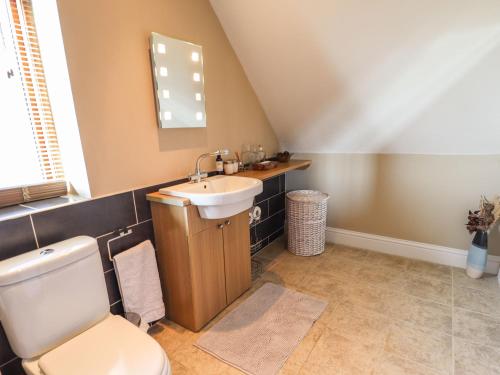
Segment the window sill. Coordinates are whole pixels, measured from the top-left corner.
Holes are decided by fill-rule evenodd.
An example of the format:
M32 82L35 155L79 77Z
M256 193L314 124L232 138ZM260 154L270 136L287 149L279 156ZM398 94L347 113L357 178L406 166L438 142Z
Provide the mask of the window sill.
M75 195L65 195L65 196L50 198L38 201L28 202L21 204L0 208L0 221L8 220L13 219L31 214L49 209L76 203L88 199L83 197Z

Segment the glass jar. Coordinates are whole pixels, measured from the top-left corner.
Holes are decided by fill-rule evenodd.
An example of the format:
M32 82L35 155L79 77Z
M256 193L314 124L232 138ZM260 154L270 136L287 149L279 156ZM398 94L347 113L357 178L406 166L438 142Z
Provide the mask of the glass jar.
M229 175L233 174L233 162L231 161L224 161L224 165L223 166L224 170L224 174Z

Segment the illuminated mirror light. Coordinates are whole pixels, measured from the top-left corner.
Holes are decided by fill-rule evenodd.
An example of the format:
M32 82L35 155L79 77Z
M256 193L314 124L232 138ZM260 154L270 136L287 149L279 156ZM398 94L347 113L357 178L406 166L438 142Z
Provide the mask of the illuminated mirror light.
M194 73L193 75L193 79L195 82L199 82L201 78L200 74L198 73Z
M164 112L165 121L166 119L167 121L172 119L172 113L168 111L166 112Z
M169 90L163 89L162 91L162 95L164 99L169 99L170 97L170 95Z
M167 75L168 77L168 72L166 67L160 67L160 76L166 77Z
M200 121L203 119L203 115L202 112L196 112L196 118L199 122Z
M195 96L195 100L197 101L201 101L201 93L196 93Z
M199 61L200 57L199 53L197 52L192 52L192 53L191 57L192 61L197 62Z
M158 43L157 47L159 55L160 54L165 54L166 52L166 46L164 44L160 43Z

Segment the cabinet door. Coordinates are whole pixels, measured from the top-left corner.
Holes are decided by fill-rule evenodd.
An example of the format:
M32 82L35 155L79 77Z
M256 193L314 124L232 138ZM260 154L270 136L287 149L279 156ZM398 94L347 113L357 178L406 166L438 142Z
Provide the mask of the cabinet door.
M225 271L227 302L229 304L251 287L251 270L250 247L250 240L248 211L245 211L230 218L226 222L223 230L224 238L224 249Z
M194 314L194 325L193 330L197 331L222 310L226 307L226 289L224 271L223 231L215 223L205 230L190 236L189 243Z

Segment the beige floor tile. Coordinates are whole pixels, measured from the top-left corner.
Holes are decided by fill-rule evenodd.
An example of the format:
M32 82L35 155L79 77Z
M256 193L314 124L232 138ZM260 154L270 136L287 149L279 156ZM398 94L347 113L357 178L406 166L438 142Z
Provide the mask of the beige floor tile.
M402 321L441 332L451 334L452 326L452 309L451 305L446 305L412 296L405 293L389 291L383 294L383 298L379 301L373 300L371 304L365 305L379 312L396 321Z
M301 267L306 267L307 270L310 271L314 272L318 266L322 264L331 259L333 258L328 256L323 254L324 255L319 255L307 257L297 256L294 255L295 259L292 259Z
M474 279L467 276L464 269L454 268L452 270L453 278L453 282L455 287L465 287L485 291L489 291L495 293L500 293L500 288L497 276L489 274L484 274L482 278L478 279Z
M363 308L387 315L392 318L392 313L393 301L398 301L398 298L401 298L401 293L386 289L366 285L360 283L349 289L349 293L345 296L345 301L354 305L358 305Z
M172 353L169 353L169 357L178 362L186 368L188 369L190 374L205 375L237 374L240 374L240 371L228 365L196 347L191 343L182 344L182 345Z
M188 375L191 373L190 370L178 362L174 360L170 360L171 370L172 374L179 375Z
M287 362L280 370L278 373L278 375L297 375L299 374L302 367L302 365L300 365L294 362L290 362L290 363Z
M319 275L344 281L352 279L357 277L362 266L362 264L356 262L349 258L335 257L329 258L331 259L326 259L322 262L318 264L315 270L316 271L315 275Z
M284 365L280 372L281 375L296 374L299 372L301 368L307 360L311 352L320 338L323 333L325 329L325 325L319 322L316 322L304 338L296 348L287 360Z
M366 263L372 265L391 267L393 269L401 270L403 271L407 269L409 263L409 259L401 257L372 251L367 253L367 256L362 260Z
M449 334L452 334L452 309L451 305L444 305L432 301L424 300L414 297L408 297L409 301L406 320L414 325Z
M465 310L458 308L454 308L454 324L453 331L455 336L476 343L494 346L500 348L500 320L478 313Z
M261 277L271 276L268 274L273 274L275 279L280 280L282 285L291 285L293 286L301 284L301 280L307 275L313 274L316 267L316 263L311 262L309 258L305 258L290 254L287 254L282 256L279 261L267 268L266 272Z
M457 307L490 315L497 318L500 318L500 293L494 293L486 291L458 286L454 288L454 305Z
M452 287L451 282L445 282L433 277L422 277L416 274L408 273L404 282L403 291L411 295L445 304L451 304L452 294Z
M332 315L334 314L338 304L340 303L340 301L336 301L328 300L328 303L325 309L319 318L316 323L318 323L326 326L327 322L331 319Z
M256 259L252 259L251 262L251 278L252 282L258 279L260 276L264 271L266 267L264 265L261 261Z
M273 268L261 274L260 279L263 280L273 282L284 286L293 288L299 286L303 284L303 280L306 275L299 270L286 268Z
M166 352L167 354L171 353L181 346L183 343L192 342L194 339L196 334L180 326L173 322L166 319L164 319L155 325L155 333L151 335L157 340Z
M403 290L405 276L401 270L379 265L364 264L359 267L356 273L355 277L359 284L367 284L371 286L390 289L394 291Z
M353 286L352 293L346 298L354 303L358 303L363 307L382 313L393 319L407 321L444 332L451 333L451 315L452 311L451 306L430 300L423 299L419 297L400 291L398 287L390 288L374 282L363 286L357 285ZM425 279L422 285L426 285L428 293L435 293L439 296L438 292L433 292ZM420 288L417 280L413 285L414 288ZM406 285L403 278L400 285ZM433 282L440 284L439 280L433 280ZM448 290L451 295L451 285ZM422 291L414 294L424 294Z
M321 261L321 259L314 257L301 257L292 255L290 256L294 258L287 257L281 260L275 264L268 268L268 270L276 273L281 274L297 273L301 275L314 274L315 270Z
M340 257L353 260L362 262L369 252L369 251L338 245L334 245L332 255L335 257Z
M297 286L297 290L317 297L328 301L339 302L345 299L350 293L349 285L345 281L339 280L319 274L307 275L302 279L300 284Z
M252 268L254 264L254 263L258 263L262 269L263 270L267 269L268 268L276 263L280 262L279 261L278 259L273 259L273 260L261 257L257 255L257 256L252 257Z
M271 245L267 246L262 250L258 252L257 257L270 260L274 260L278 258L282 255L282 253L286 251L285 246L283 239L279 239L269 244Z
M418 363L410 361L406 359L393 355L385 353L378 360L372 375L441 375L446 373L444 372L439 372L424 366Z
M424 365L436 370L448 373L451 373L452 365L452 339L451 335L446 334L427 329L418 328L408 323L396 322L390 328L385 347L387 353L393 354Z
M452 275L451 272L451 267L432 263L416 260L409 260L408 266L407 268L408 272L414 273L421 277L431 277L436 278L442 281L451 282Z
M381 349L380 345L372 345L351 340L337 334L332 330L327 328L321 336L309 356L309 357L302 367L300 374L305 374L309 375L316 374L369 374Z
M454 333L454 375L475 374L479 375L500 374L500 291L496 277L488 275L478 280L468 278L463 270L340 246L327 244L324 254L313 257L298 257L284 250L284 243L276 242L255 257L264 264L265 272L253 282L252 288L216 317L202 332L207 330L267 282L273 282L329 301L327 308L289 358L281 370L279 375L315 374L342 375L370 374L375 375L409 374L414 375L437 375L450 374L452 369L452 353L451 334ZM241 372L193 346L200 333L193 333L166 319L156 325L152 335L168 353L175 374L241 374ZM452 310L454 314L452 333Z
M346 302L338 305L326 322L327 326L335 333L346 338L357 342L383 346L387 337L391 322L385 315L377 313Z
M455 368L454 375L496 375L500 374L500 349L490 347L483 345L478 345L456 338L454 341L454 346L455 350L454 354L455 364Z

